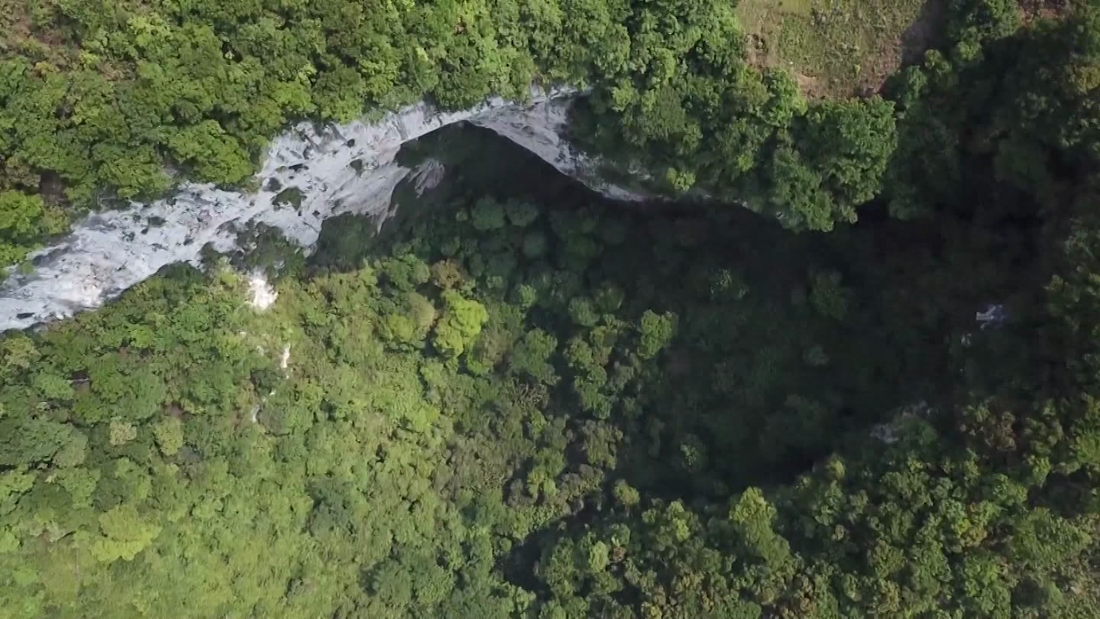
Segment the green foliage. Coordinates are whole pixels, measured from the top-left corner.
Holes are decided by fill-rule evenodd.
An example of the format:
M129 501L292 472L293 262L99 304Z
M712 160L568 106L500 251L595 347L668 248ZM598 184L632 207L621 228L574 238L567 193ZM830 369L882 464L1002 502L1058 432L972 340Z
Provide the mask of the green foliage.
M599 321L599 316L596 312L591 301L584 297L574 297L569 303L568 310L573 322L582 327L594 327Z
M733 529L739 536L746 553L774 569L779 570L782 564L790 560L789 544L772 530L777 513L775 508L769 504L761 491L755 488L748 488L732 505L729 518Z
M640 500L640 495L638 491L622 480L616 482L613 490L615 499L624 507L629 508L638 504Z
M652 358L664 348L671 340L675 332L675 315L667 313L658 314L648 310L642 315L638 330L640 336L638 354L645 359Z
M146 521L140 516L133 506L120 505L100 515L98 519L101 535L91 541L90 552L97 561L109 563L119 559L131 561L156 538L162 528Z
M811 283L809 297L810 301L816 310L826 316L839 320L843 319L847 311L848 301L844 290L841 284L841 275L835 272L827 273L820 272L811 274Z
M505 204L505 210L508 220L511 224L522 228L530 226L539 216L540 213L538 207L530 203L517 201L510 201Z
M841 265L775 242L792 238L750 219L722 227L707 216L561 208L518 225L483 228L472 218L428 217L381 239L362 268L286 277L277 307L258 315L240 301L246 284L229 272L179 272L152 279L103 310L2 342L0 553L5 609L42 599L62 616L267 613L306 617L341 607L372 616L587 616L597 611L611 617L916 616L941 611L961 616L998 616L1015 609L1040 617L1087 606L1088 560L1097 536L1073 477L1095 474L1096 403L1009 414L991 400L960 413L960 434L940 436L919 419L888 446L867 438L868 424L910 396L903 376L921 366L918 343L866 355L902 328L918 342L935 342L950 308L904 310L913 291L939 290L929 283L897 279L903 302L869 312L896 292L879 270L911 265L913 254ZM1068 272L1050 288L1052 300L1080 334L1093 334L1087 273ZM529 544L542 558L518 564L538 587L512 585L498 566L514 561L516 544ZM598 235L612 216L632 241L606 252ZM562 240L534 259L522 256L524 238L535 232ZM731 265L720 252L752 243L760 261ZM852 445L790 484L781 482L842 443ZM1082 231L1068 247L1089 265L1094 235ZM834 431L853 416L865 420L849 434ZM143 578L117 583L122 569L140 569ZM1004 464L1003 449L1032 449ZM587 527L566 526L583 513ZM57 566L81 565L79 577Z
M261 314L243 304L246 282L224 267L169 269L95 312L0 340L0 607L11 617L610 617L614 619L956 617L1090 617L1098 607L1096 475L1100 475L1100 235L1095 216L1095 11L1016 30L1008 3L953 2L949 14L961 39L899 75L890 99L806 104L789 75L747 68L729 6L701 0L676 3L155 3L58 2L32 5L31 27L51 27L81 46L84 70L6 59L0 67L0 126L7 229L24 250L53 227L48 202L26 197L50 174L60 175L71 198L91 198L109 174L119 196L157 185L162 154L222 183L246 174L265 137L294 115L354 116L367 104L394 103L433 92L441 103L466 104L491 91L517 95L535 73L592 84L587 118L607 121L597 134L680 190L735 191L794 228L828 229L877 194L882 176L894 212L935 218L927 224L873 221L828 235L794 235L743 211L711 208L619 209L548 174L484 188L455 164L454 215L400 218L351 259L314 262L280 281L280 304ZM979 329L971 317L990 302L1003 302L1008 319ZM346 226L334 247L361 246L360 226ZM508 157L482 163L513 171Z
M55 210L44 207L41 197L8 190L0 190L0 266L20 262L29 251L35 247L43 236L60 233L66 225L64 216Z
M558 343L556 336L539 329L535 329L525 333L517 343L511 355L510 364L512 371L521 374L528 376L540 382L548 384L556 383L558 379L550 359L557 349Z
M325 0L312 6L248 4L224 8L184 7L171 3L31 2L27 8L34 18L3 36L7 56L0 66L0 158L6 163L0 181L0 265L16 262L44 237L62 230L66 220L51 206L44 221L40 205L23 192L38 192L40 185L60 179L66 201L77 209L95 206L102 197L141 198L157 195L170 187L166 166L182 168L191 180L237 185L249 178L268 139L293 119L350 122L369 108L393 107L427 97L448 108L469 106L492 94L522 99L536 76L553 64L547 45L554 43L524 25L541 22L539 15L484 0L459 7L452 2L428 6L405 3L365 6L351 0ZM25 9L7 11L16 19Z
M475 229L481 231L486 231L499 229L505 227L505 206L491 199L481 199L473 206L471 220Z
M184 443L184 438L182 428L183 424L177 417L169 417L155 424L152 428L158 448L160 449L164 456L170 457L176 455L180 450Z
M58 422L36 417L8 416L0 419L0 426L3 430L3 437L0 441L0 465L13 466L48 461L61 451L72 438L75 432L72 427Z
M1021 13L1019 4L1010 0L953 0L947 4L950 15L948 21L950 27L948 35L954 40L967 43L985 43L989 40L1003 38L1016 32L1021 23Z
M127 2L107 7L91 2L34 2L27 9L34 17L4 45L11 52L0 67L0 193L0 264L16 263L33 247L65 227L64 205L71 214L100 205L104 198L141 199L163 194L174 180L165 170L180 169L189 180L240 186L251 176L270 138L295 119L347 122L369 110L390 109L425 98L447 109L468 107L492 95L524 100L535 82L592 88L577 134L591 134L600 151L630 169L648 168L660 189L683 192L698 188L724 199L743 199L757 209L777 212L791 228L830 229L836 221L854 221L856 208L879 193L883 162L894 148L894 128L890 106L875 98L808 105L790 74L750 65L744 35L730 3L702 0L682 4L549 0L533 4L480 0L464 3L358 3L352 0L325 0L309 5L246 2L239 10ZM537 215L528 203L477 202L471 211L479 230L529 226ZM953 5L957 23L984 29L986 18L1008 23L1006 4L981 1ZM54 194L44 216L30 196L48 186ZM20 215L4 227L4 210ZM537 241L531 240L528 255L537 255Z
M875 97L857 102L839 103L831 102L813 106L806 115L805 146L801 149L836 201L842 215L847 215L847 209L870 201L879 190L879 181L885 172L887 163L896 146L896 132L892 103Z
M926 216L942 211L982 213L981 218L1032 216L1037 213L1061 212L1063 202L1057 190L1096 165L1094 132L1086 128L1096 123L1096 111L1083 102L1090 87L1080 78L1096 71L1096 8L1082 5L1057 22L1040 21L1034 27L1021 28L1021 9L1018 3L998 0L960 0L949 4L948 30L953 48L926 53L923 65L908 68L893 79L890 89L899 107L898 146L887 173L886 191L894 214L905 217Z
M580 135L592 133L591 143L601 154L627 168L641 164L662 181L656 188L681 193L694 188L723 199L746 201L751 208L777 215L786 226L795 229L830 230L836 222L855 222L857 209L879 193L888 160L896 147L896 132L892 104L877 98L807 104L791 76L780 71L752 69L745 58L744 36L729 4L701 1L678 7L633 5L626 9L630 17L624 21L633 48L643 50L630 63L609 61L598 66L591 99L582 111ZM606 34L607 39L622 37L622 33Z
M525 236L523 240L522 249L524 256L530 259L535 259L541 257L546 253L548 244L547 238L545 234L541 232L532 232Z
M434 330L433 344L445 357L453 359L469 348L480 333L483 326L488 320L488 314L483 305L473 300L465 299L456 291L446 290L442 295L445 306L444 312Z
M111 420L109 427L109 441L112 446L121 446L133 440L137 437L137 430L132 423L123 421L120 419L116 418Z
M182 128L170 138L167 145L177 160L189 165L194 174L200 178L216 183L227 184L240 183L252 173L252 165L240 148L215 120L207 120L197 124Z

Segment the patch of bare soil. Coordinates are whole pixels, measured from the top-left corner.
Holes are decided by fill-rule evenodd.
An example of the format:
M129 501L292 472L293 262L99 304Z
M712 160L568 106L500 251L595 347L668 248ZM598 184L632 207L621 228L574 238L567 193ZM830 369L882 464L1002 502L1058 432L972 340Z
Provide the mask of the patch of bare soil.
M1025 23L1029 22L1036 19L1059 19L1067 15L1074 8L1075 0L1019 0L1019 6L1023 12L1023 16Z
M940 45L943 41L946 24L945 0L927 0L922 7L920 15L897 39L886 43L874 54L869 57L861 68L859 83L856 94L860 96L868 96L880 92L887 79L902 67L922 62L926 51Z
M768 40L765 37L755 33L750 33L745 36L747 41L746 48L746 61L751 65L760 68L766 68L775 66L776 60L773 52L770 48Z
M58 68L65 68L76 58L77 48L63 29L54 26L44 27L40 24L36 24L30 13L27 0L0 0L0 57L10 54L17 54L30 58L33 62L44 61Z
M923 5L920 15L901 35L899 43L901 51L901 61L904 66L921 62L926 51L943 43L946 29L946 0L929 0Z
M827 99L830 95L827 83L819 78L794 70L790 67L785 67L776 54L769 46L767 39L757 34L747 34L746 61L751 65L762 69L782 67L788 69L795 79L801 92L807 99L814 100Z
M822 80L816 77L806 75L800 72L792 72L802 94L808 99L813 100L827 99L829 95L827 85L822 83Z
M26 3L19 0L0 0L0 52L10 48L20 40L27 37L30 32L30 21L26 9Z
M46 172L41 175L38 190L41 197L46 204L58 206L63 205L67 205L68 201L64 192L64 184L61 178L58 174L51 172Z
M751 32L747 34L747 59L750 64L759 67L781 67L791 70L804 96L812 100L857 96L864 97L880 92L887 79L903 66L921 62L926 51L942 44L945 32L946 0L925 0L915 20L896 37L883 37L872 52L859 56L857 74L845 77L814 75L806 67L799 67L783 61L768 35ZM1027 0L1038 2L1062 2L1074 0Z

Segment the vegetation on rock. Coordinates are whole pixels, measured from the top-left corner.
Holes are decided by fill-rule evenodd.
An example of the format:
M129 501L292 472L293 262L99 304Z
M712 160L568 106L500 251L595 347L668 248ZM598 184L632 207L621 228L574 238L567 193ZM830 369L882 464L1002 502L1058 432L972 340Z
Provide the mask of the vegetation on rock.
M33 192L40 179L58 174L73 199L99 191L104 174L158 173L165 155L197 174L245 175L264 137L298 112L337 118L359 114L364 96L382 104L434 92L443 105L464 105L488 92L524 87L534 73L593 85L577 123L607 155L669 172L655 182L745 200L785 225L742 209L670 202L626 208L594 196L472 128L457 128L467 146L438 187L365 241L372 222L341 216L322 231L318 254L306 261L278 243L257 252L281 266L276 304L261 314L246 303L248 283L222 259L205 271L173 267L95 312L0 339L0 606L5 617L291 617L613 619L780 618L1091 618L1100 610L1100 381L1100 222L1096 210L1100 11L1085 3L1057 21L1021 20L1014 3L995 0L950 1L946 44L891 78L881 98L806 104L789 76L746 65L728 6L694 2L394 3L106 4L72 1L27 5L99 70L77 70L64 46L47 47L35 66L9 57L7 108L54 125L1 124L5 176L0 215L11 261L60 225L57 206ZM52 142L63 136L110 150L103 126L132 132L125 165L104 167ZM172 115L169 124L109 123L148 104ZM285 77L281 99L248 80L247 67ZM80 178L32 158L50 151L89 167ZM858 208L870 216L826 234L796 234L854 219ZM246 122L270 94L271 123ZM391 46L437 38L439 47Z

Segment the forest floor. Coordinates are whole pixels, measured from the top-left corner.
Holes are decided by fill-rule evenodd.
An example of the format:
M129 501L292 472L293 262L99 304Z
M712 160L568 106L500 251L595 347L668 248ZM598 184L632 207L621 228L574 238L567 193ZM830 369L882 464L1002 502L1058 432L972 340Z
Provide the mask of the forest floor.
M748 36L751 57L758 65L784 67L793 72L806 95L811 98L843 97L877 92L887 77L903 63L916 61L941 32L942 0L741 0L736 12Z

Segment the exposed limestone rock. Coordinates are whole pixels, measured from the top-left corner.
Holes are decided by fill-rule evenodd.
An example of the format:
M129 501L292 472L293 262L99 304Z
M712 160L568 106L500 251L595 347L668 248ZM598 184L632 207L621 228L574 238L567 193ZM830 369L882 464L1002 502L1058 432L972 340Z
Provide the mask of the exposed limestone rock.
M54 245L31 255L35 269L29 273L12 272L0 291L0 330L23 328L97 306L173 263L196 262L204 245L223 253L235 249L238 231L260 223L276 228L309 251L316 242L324 219L344 213L377 215L380 220L389 214L394 187L412 173L418 192L434 186L443 176L442 164L429 159L413 171L398 164L395 159L401 145L442 127L467 120L497 132L597 190L615 198L638 199L639 195L598 181L592 163L573 149L563 137L572 92L533 92L531 104L521 105L494 98L462 112L442 113L423 103L388 114L378 122L331 126L318 130L304 123L274 140L257 179L260 190L254 194L223 190L208 184L184 184L173 197L149 203L132 203L129 209L94 213L74 226L72 233Z

